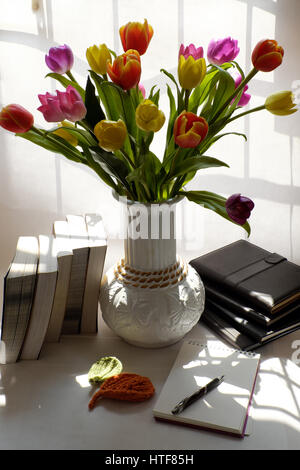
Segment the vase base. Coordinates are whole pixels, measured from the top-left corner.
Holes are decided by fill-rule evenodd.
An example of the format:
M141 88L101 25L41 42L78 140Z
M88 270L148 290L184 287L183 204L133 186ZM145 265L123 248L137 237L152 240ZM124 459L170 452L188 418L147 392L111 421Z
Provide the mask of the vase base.
M114 332L128 343L138 347L147 348L162 348L178 342L192 329L199 320L204 308L205 293L203 284L200 277L194 269L188 265L185 274L175 285L171 284L163 287L150 288L136 287L125 282L121 277L116 275L116 266L112 267L105 275L100 289L100 304L104 321Z

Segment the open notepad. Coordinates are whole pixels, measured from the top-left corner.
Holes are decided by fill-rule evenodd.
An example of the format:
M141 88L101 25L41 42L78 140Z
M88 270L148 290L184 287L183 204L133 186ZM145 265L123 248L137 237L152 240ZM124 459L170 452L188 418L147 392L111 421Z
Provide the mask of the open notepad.
M192 340L184 341L160 395L153 411L154 417L159 420L164 420L232 434L240 437L244 437L251 400L255 384L260 358L259 354L238 351L227 347L220 342L210 341L205 344ZM178 402L190 395L213 379L225 374L224 380L220 385L177 415L173 415L171 411Z

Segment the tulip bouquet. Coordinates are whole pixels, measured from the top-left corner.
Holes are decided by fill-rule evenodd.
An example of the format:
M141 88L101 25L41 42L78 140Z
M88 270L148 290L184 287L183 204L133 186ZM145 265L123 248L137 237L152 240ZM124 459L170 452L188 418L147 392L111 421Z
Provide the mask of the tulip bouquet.
M50 151L60 154L73 161L89 166L109 186L120 195L136 201L160 203L180 194L229 220L244 227L249 235L250 231L248 219L254 206L252 199L235 193L227 199L215 193L202 190L189 192L185 186L199 170L212 167L229 166L224 162L210 156L206 153L215 142L229 134L246 135L234 132L221 133L226 125L247 114L266 109L273 114L286 115L296 111L292 93L284 91L269 96L261 106L242 112L243 106L247 105L251 97L247 92L248 83L259 71L266 72L272 71L282 63L284 52L275 40L262 40L255 47L252 54L253 68L247 76L235 60L239 52L238 42L230 37L210 42L205 61L203 48L192 45L180 47L178 61L178 78L165 70L161 69L173 85L166 84L170 107L166 129L166 142L162 155L156 156L150 149L154 134L162 129L166 120L165 114L159 108L160 91L154 85L147 96L140 82L142 68L141 57L147 50L153 34L153 29L145 19L144 23L130 22L120 28L120 38L125 52L118 56L104 44L89 47L85 54L90 67L84 89L76 80L71 71L74 60L72 50L66 45L51 48L45 58L47 66L52 70L47 76L55 79L66 89L52 94L38 95L41 105L38 109L47 122L55 123L55 127L47 130L34 126L33 115L19 105L14 104L4 107L0 114L0 126Z

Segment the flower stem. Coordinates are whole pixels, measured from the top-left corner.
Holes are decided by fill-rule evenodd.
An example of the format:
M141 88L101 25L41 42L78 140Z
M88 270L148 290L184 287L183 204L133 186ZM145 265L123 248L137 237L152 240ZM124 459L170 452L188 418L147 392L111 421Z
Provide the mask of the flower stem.
M70 79L72 81L76 83L77 83L76 79L75 78L72 74L71 71L67 71L66 74Z
M232 118L227 121L227 124L239 118L251 113L265 109L265 105L263 105L258 107L257 107L244 112L239 114Z
M120 149L120 151L125 158L126 160L132 168L136 169L136 167L134 163L126 151L122 149Z
M185 110L188 111L189 102L189 98L191 91L192 90L185 90L185 100L184 102Z
M217 119L223 112L231 102L245 86L258 72L257 68L253 68L250 72L235 90L225 102L223 105L216 114L212 120L213 121L210 121L209 125L213 124Z

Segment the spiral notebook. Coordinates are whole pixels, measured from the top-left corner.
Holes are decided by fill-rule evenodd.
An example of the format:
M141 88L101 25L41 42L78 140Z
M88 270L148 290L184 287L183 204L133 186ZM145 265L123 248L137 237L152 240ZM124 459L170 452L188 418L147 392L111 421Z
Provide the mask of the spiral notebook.
M156 419L230 434L244 438L248 416L260 361L260 355L252 352L244 352L229 348L218 341L209 341L205 344L194 340L184 341L159 397L153 410L153 414ZM222 375L226 376L220 385L177 415L173 415L171 411L177 403L187 396L193 394L196 390L205 385L213 379Z

